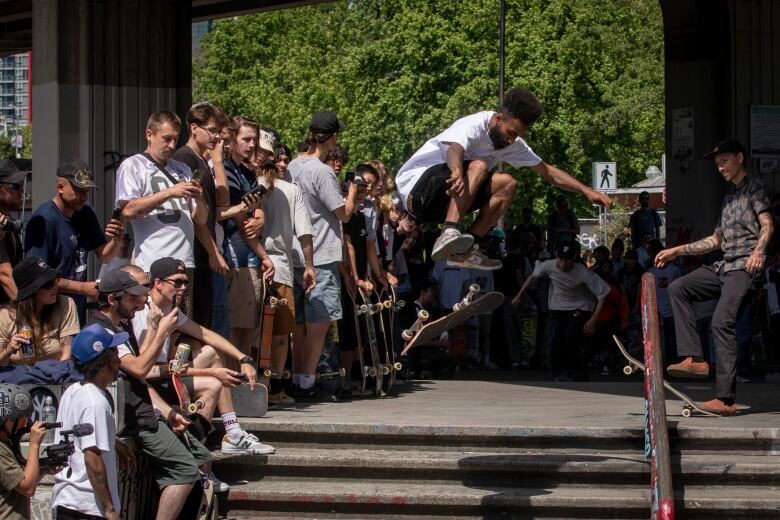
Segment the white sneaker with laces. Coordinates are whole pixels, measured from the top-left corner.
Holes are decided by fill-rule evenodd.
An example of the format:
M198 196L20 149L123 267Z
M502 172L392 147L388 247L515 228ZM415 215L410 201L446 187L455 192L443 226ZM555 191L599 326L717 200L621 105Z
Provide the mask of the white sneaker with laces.
M243 431L237 440L233 440L227 435L224 436L221 444L221 451L226 454L274 454L275 448L269 445L261 443L257 437L250 433Z
M464 252L470 249L474 242L474 237L467 233L461 233L457 228L445 228L441 233L435 242L432 251L431 258L436 262L447 259L450 255Z
M213 472L210 472L208 476L209 479L214 488L214 493L224 493L230 491L230 485L218 479Z
M500 260L490 258L479 250L479 246L475 245L471 250L458 254L451 254L447 260L447 265L464 268L470 268L482 270L497 270L501 268L502 264Z

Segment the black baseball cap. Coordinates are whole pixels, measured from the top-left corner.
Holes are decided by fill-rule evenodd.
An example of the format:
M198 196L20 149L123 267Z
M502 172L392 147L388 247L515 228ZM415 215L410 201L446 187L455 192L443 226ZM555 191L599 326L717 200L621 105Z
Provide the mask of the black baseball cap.
M24 178L31 172L27 171L21 170L13 160L9 159L0 160L0 183L11 184L15 184L23 182Z
M576 244L572 241L563 241L558 244L556 251L557 258L564 259L574 259L576 255Z
M99 293L109 293L126 292L130 294L142 296L148 294L149 288L139 283L127 272L116 269L108 272L99 280L97 288Z
M331 111L318 111L313 114L309 128L313 132L326 134L330 134L338 132L345 128L344 123L338 119L335 113Z
M44 260L37 256L32 255L26 257L18 264L13 268L12 275L17 288L17 292L16 301L20 301L32 296L39 289L48 283L60 276L58 272L47 264Z
M96 188L93 172L85 162L79 159L75 159L61 163L58 165L56 176L68 179L71 184L77 188L82 189L89 189Z
M703 156L704 159L712 159L718 155L724 153L742 153L744 158L747 159L747 152L743 145L738 140L729 140L720 141L715 147L714 150L708 153Z
M186 269L183 261L175 259L171 257L164 257L153 262L150 267L150 279L153 281L157 279L163 279L174 274L186 274Z

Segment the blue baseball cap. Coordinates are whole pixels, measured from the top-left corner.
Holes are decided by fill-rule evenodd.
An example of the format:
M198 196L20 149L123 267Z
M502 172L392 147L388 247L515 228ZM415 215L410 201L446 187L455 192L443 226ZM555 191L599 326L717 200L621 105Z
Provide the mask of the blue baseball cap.
M77 364L85 364L96 358L107 349L114 348L128 340L129 336L127 332L112 334L102 325L97 323L84 328L73 340L71 348L71 353Z

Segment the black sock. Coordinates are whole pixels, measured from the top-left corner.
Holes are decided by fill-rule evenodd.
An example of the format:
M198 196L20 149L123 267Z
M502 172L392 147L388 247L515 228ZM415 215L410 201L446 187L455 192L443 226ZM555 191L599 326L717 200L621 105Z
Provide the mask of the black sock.
M456 222L449 221L445 221L442 228L443 230L446 229L452 228L453 229L458 229L458 223Z
M269 393L276 394L282 392L283 390L282 380L281 379L271 378L270 381L270 386Z
M731 398L718 398L727 406L731 406L735 404L735 399Z

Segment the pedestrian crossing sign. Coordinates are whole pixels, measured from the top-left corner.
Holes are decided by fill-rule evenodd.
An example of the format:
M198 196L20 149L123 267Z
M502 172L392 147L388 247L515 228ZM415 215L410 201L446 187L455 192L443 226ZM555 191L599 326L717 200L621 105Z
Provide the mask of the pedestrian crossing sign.
M611 192L617 190L617 168L615 162L593 162L593 189L597 191L606 192Z

